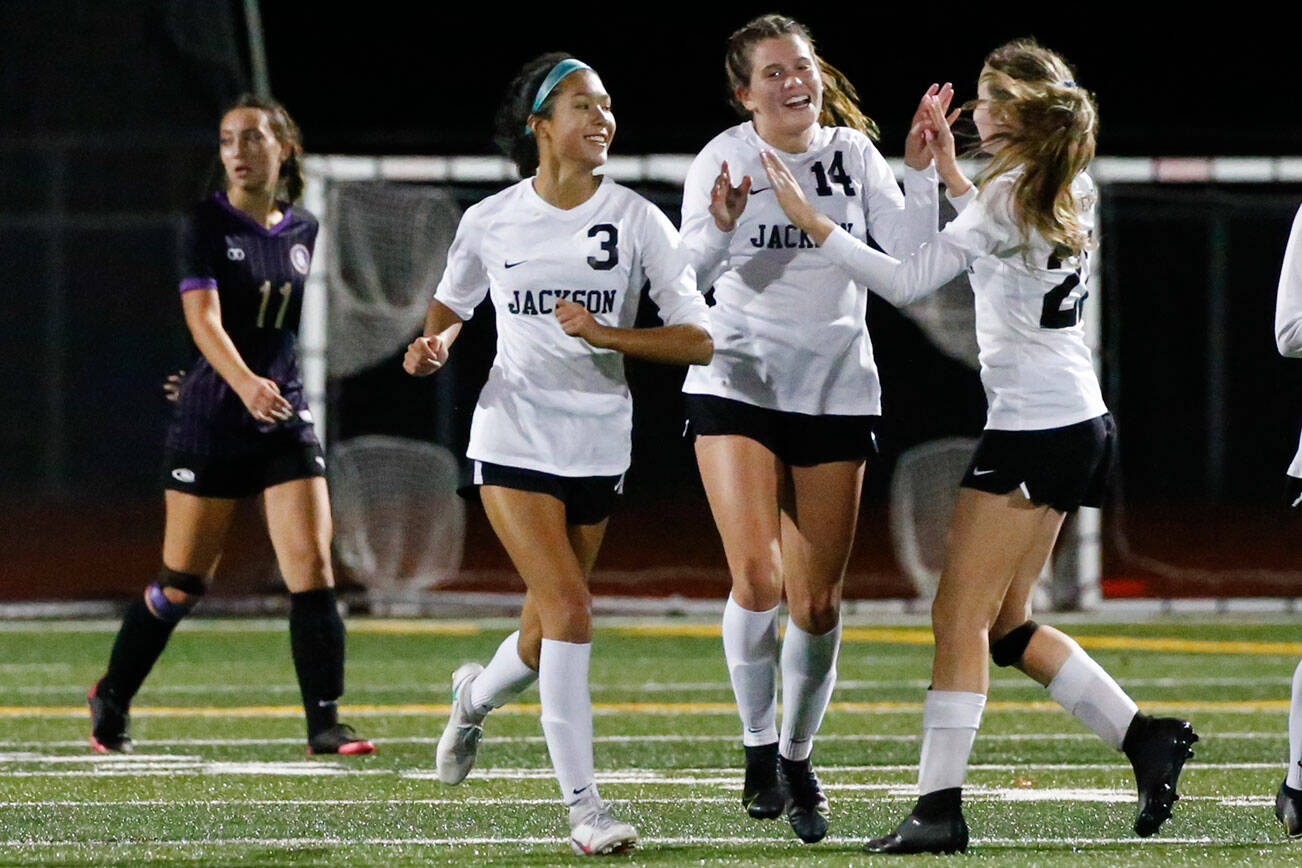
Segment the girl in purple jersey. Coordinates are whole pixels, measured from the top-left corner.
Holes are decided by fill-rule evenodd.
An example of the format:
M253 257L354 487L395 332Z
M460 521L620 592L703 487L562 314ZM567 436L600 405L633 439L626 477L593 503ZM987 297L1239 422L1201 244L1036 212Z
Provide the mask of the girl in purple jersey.
M239 498L263 492L267 524L281 573L291 593L290 640L307 720L310 754L369 754L375 746L338 721L336 703L343 691L345 629L336 606L330 557L331 522L323 456L303 394L296 349L297 325L318 226L314 216L290 206L302 191L300 134L289 114L273 100L245 96L222 116L219 132L226 188L196 207L186 227L180 288L185 320L201 355L182 383L167 438L166 519L160 576L128 609L110 655L108 671L88 693L92 722L91 746L98 752L130 752L129 705L178 623L193 608L210 584Z

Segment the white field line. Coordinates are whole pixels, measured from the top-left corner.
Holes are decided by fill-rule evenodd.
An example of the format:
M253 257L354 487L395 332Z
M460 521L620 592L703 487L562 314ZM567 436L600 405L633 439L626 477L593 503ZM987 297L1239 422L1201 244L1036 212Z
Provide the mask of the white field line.
M150 739L136 742L136 747L236 747L293 745L304 744L303 738L209 738ZM617 744L659 743L710 744L740 742L737 734L689 735L685 734L594 735L594 743ZM1096 742L1098 737L1088 732L1064 733L980 733L979 742ZM817 742L885 743L902 743L919 742L920 736L916 734L821 734L816 736ZM0 740L0 749L32 749L87 748L86 739L44 741L34 740ZM1287 731L1281 730L1265 732L1215 732L1216 741L1237 740L1287 741ZM376 740L380 745L437 745L439 737L386 737ZM487 736L484 742L496 744L545 744L544 736Z
M1278 685L1287 690L1289 674L1276 677L1230 678L1226 677L1191 678L1133 678L1124 680L1127 688L1233 687L1257 685ZM728 681L707 682L592 683L589 688L594 694L624 691L655 693L731 691ZM252 692L247 684L163 684L146 687L144 696L161 695L241 694ZM349 686L349 697L431 692L442 697L447 689L436 677L428 681L385 684L381 687ZM837 690L882 689L926 689L931 682L926 679L859 680L837 680ZM81 698L87 690L87 684L43 684L5 687L5 691L21 695L66 695ZM992 689L1016 689L1041 690L1040 685L1023 677L990 680ZM298 694L299 688L292 684L264 684L257 687L254 692L268 694ZM48 665L70 670L69 664L12 664L37 669ZM6 671L0 664L0 673Z
M301 718L302 708L295 705L233 705L229 706L144 706L132 709L132 716L138 718L273 719ZM605 702L598 700L593 705L593 716L602 718L633 714L655 717L711 716L736 718L736 707L731 701L673 703ZM1149 700L1144 703L1149 712L1169 711L1183 715L1206 714L1270 714L1288 711L1289 698L1282 696L1270 699L1191 701ZM369 705L342 705L344 715L351 718L440 717L448 713L449 706L436 703ZM921 715L921 701L895 701L871 702L834 699L828 710L833 713L869 717L885 715ZM77 719L87 717L83 706L0 706L0 719ZM995 700L986 706L985 716L1012 714L1061 714L1063 709L1049 699L1024 701ZM539 710L536 701L496 709L496 715L537 715Z
M71 672L73 664L64 662L25 662L23 663L0 663L0 674L34 672Z
M431 769L400 770L359 768L320 761L290 762L224 762L179 760L163 755L125 757L90 756L84 759L92 768L34 769L0 770L0 778L43 778L187 776L215 776L219 775L291 777L306 776L376 775L394 776L408 780L437 780L437 773ZM691 768L676 770L629 770L597 771L597 782L616 784L694 785L735 785L739 772L731 768ZM1129 764L1022 763L1018 764L974 764L968 767L971 772L1065 771L1130 771ZM554 776L550 767L531 768L503 768L476 770L475 777L481 780L549 780ZM916 763L904 764L841 766L821 766L818 771L825 775L856 774L916 773ZM1186 774L1210 771L1278 770L1281 763L1200 763L1186 766ZM845 784L824 780L826 789L872 789L882 786L877 784ZM23 759L11 761L16 764L47 764L45 759Z
M9 847L127 849L138 847L176 847L249 846L294 848L328 846L492 846L496 845L563 846L566 838L545 836L514 837L346 838L332 836L316 838L305 837L285 838L190 838L124 842L112 840L2 840L0 846ZM1221 844L1224 840L1207 837L1095 838L1083 837L1060 838L1026 836L1015 838L972 838L972 845L1024 849L1029 845L1068 847L1109 846L1198 845ZM639 848L650 846L717 845L742 845L757 844L807 852L806 846L794 840L757 836L701 837L649 837L639 837ZM828 836L823 843L837 845L860 845L865 837Z
M460 798L360 799L218 799L190 800L158 799L118 800L34 800L19 802L0 802L0 808L59 808L148 807L187 808L198 806L223 807L389 807L416 806L559 806L557 799L464 797ZM1116 803L1132 803L1135 795L1128 790L1079 788L1033 789L970 786L965 788L964 797L970 801L1000 801L1033 802L1070 801ZM917 797L912 785L879 785L870 786L881 793L871 796L856 796L843 791L838 793L837 804L876 803L884 798L894 801L912 801ZM1227 807L1267 808L1275 803L1272 796L1181 796L1181 802L1205 802ZM607 802L618 805L681 804L681 798L640 796L635 799L607 798ZM739 800L735 795L693 797L693 804L733 804Z

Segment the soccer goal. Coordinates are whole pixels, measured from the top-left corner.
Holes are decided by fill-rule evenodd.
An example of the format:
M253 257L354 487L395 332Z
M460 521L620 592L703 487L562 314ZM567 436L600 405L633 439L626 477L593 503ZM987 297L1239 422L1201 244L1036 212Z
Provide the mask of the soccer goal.
M1261 224L1279 225L1302 198L1302 159L1192 158L1098 158L1091 171L1100 188L1101 235L1091 257L1091 294L1084 308L1087 333L1111 408L1119 412L1127 462L1115 520L1085 508L1066 526L1040 594L1058 608L1091 608L1103 594L1105 547L1121 592L1144 595L1286 593L1302 587L1302 575L1287 569L1210 564L1203 558L1182 564L1180 557L1196 550L1202 535L1193 532L1190 546L1167 538L1183 517L1232 508L1243 482L1246 448L1263 467L1271 462L1270 448L1236 442L1236 345L1251 341L1253 359L1269 357L1269 315L1252 325L1261 335L1241 339L1249 327L1238 319L1235 268L1247 268L1248 256L1235 247L1239 221L1259 224L1252 297L1258 318L1271 304L1283 240L1261 241ZM320 433L328 440L342 409L329 399L327 384L356 374L400 351L417 331L462 209L517 179L513 166L501 157L311 157L306 160L306 205L323 220L300 333L305 377ZM925 598L933 586L937 549L943 545L956 454L951 436L976 434L969 430L901 449L890 491L891 531L897 562L914 592ZM976 352L970 290L962 279L903 312L942 354L975 370ZM612 157L606 174L640 191L674 217L691 155ZM1171 322L1171 309L1183 317L1185 369L1173 396L1166 366L1143 356L1163 351L1170 334L1145 335L1151 320ZM1296 443L1296 428L1282 418L1297 413L1299 402L1277 401L1268 414L1284 442ZM437 428L467 396L440 387ZM1185 467L1186 490L1171 482L1171 467ZM1144 390L1164 395L1156 412L1149 412ZM1193 278L1170 266L1193 261ZM1171 455L1169 441L1179 441L1186 455ZM1257 477L1279 476L1284 464ZM1170 283L1186 280L1183 294Z

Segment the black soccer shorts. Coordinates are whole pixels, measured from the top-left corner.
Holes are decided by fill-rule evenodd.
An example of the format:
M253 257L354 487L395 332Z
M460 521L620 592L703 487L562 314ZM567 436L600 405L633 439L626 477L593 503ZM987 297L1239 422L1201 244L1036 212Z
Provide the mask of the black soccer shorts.
M264 454L240 456L210 456L170 449L165 449L164 488L204 497L239 499L255 494L280 483L326 475L325 457L319 444L292 444L286 449Z
M1067 514L1082 506L1099 507L1116 459L1117 430L1110 413L1061 428L1018 431L990 430L983 432L961 486L995 494L1005 494L1019 488L1032 503L1046 506Z
M491 485L518 490L537 492L550 495L564 504L567 524L586 525L597 524L607 519L613 512L623 492L624 476L567 477L529 469L495 464L476 460L473 464L473 482L475 486Z
M880 417L873 415L815 415L769 409L718 396L688 393L684 395L689 430L692 435L741 435L758 442L789 466L809 466L836 461L871 460L877 456L876 430Z

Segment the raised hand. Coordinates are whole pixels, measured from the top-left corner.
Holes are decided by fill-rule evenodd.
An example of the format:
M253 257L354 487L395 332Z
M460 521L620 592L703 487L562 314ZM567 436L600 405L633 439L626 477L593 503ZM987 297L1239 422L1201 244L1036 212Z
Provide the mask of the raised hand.
M933 120L928 107L928 100L934 98L939 100L943 114L948 111L953 97L953 88L951 83L947 82L943 85L932 84L923 95L912 119L905 144L905 163L911 168L918 170L925 169L933 158L927 146L927 135L932 129ZM958 114L957 109L952 117L956 118Z
M406 372L415 376L427 376L436 372L446 363L449 355L448 350L442 338L438 335L417 337L408 347L404 358L403 367Z
M721 231L730 232L735 229L737 221L745 209L751 186L751 179L747 174L736 188L732 186L727 162L723 161L721 170L712 187L709 211L713 217L716 225Z
M927 120L927 127L924 133L928 153L935 161L937 170L952 194L962 193L967 187L969 183L958 167L954 139L951 126L960 114L960 109L955 109L947 115L948 102L943 102L936 96L930 96L923 99Z
M816 243L821 244L835 228L834 223L810 204L796 179L790 170L774 151L767 149L761 152L761 160L772 184L775 197L792 223L808 234Z

